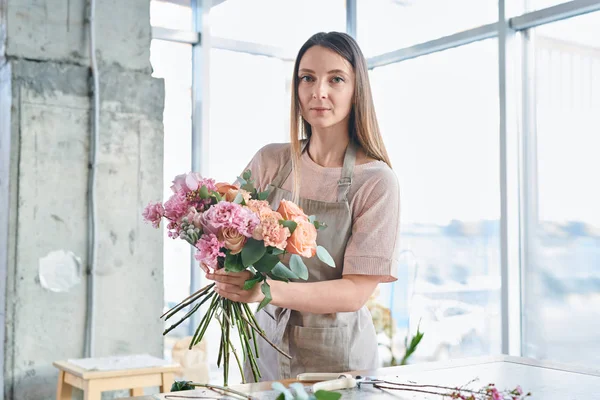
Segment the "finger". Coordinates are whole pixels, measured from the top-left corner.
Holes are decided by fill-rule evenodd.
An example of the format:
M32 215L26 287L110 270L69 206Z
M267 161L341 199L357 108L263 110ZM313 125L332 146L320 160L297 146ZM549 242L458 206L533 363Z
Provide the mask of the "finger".
M215 290L218 295L233 301L241 301L241 297L238 293L234 292L229 292L220 288L215 287Z
M243 289L238 285L227 283L217 282L216 287L227 292L238 293Z
M209 270L207 266L202 263L199 263L200 268L206 273L209 273Z
M239 287L242 287L245 281L242 279L234 276L224 275L209 274L211 273L207 274L207 278L216 282L226 283L235 285Z

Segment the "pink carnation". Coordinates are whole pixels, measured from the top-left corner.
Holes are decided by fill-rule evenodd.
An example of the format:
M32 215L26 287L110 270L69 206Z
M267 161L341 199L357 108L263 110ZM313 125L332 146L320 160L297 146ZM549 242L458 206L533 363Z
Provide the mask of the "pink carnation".
M155 203L150 202L143 211L142 216L146 222L151 222L154 228L158 228L160 226L160 222L165 212L163 205L159 202Z
M270 209L262 209L259 216L260 218L260 225L254 233L254 238L258 240L264 240L265 245L275 247L284 250L287 245L287 240L290 236L290 232L288 228L283 226L278 222L282 219L282 215Z
M247 237L251 237L254 230L260 221L257 215L248 209L234 203L222 201L216 204L203 213L200 221L205 232L218 235L223 228L234 228L241 234Z
M503 400L503 396L502 395L498 390L497 388L492 388L491 390L492 400Z
M214 234L204 234L196 244L198 251L195 255L195 259L207 266L213 269L217 269L217 257L223 257L226 255L220 250L224 245L224 243L218 240L217 236Z
M185 193L179 192L172 195L170 199L165 202L164 207L165 209L164 216L173 221L179 222L181 218L187 215L190 209L190 205L186 197Z

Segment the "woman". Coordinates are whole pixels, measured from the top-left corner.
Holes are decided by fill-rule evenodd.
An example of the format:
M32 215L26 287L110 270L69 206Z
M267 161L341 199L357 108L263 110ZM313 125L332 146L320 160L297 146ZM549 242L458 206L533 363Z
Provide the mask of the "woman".
M258 361L263 381L291 378L302 372L338 372L378 368L376 335L370 313L364 305L379 283L396 280L396 272L399 225L399 187L379 131L373 104L365 59L355 41L348 34L331 32L315 34L301 47L295 63L292 93L291 124L291 143L267 145L256 154L246 169L251 169L257 187L270 189L269 200L276 210L281 199L295 200L307 215L316 215L318 220L329 226L319 232L318 243L328 250L336 262L336 268L329 267L315 257L305 260L310 275L307 282L290 282L270 281L272 303L256 314L261 326L278 347L292 356L291 360L283 357L264 341L260 340ZM216 291L223 297L247 303L259 302L264 298L258 284L250 292L242 289L244 283L250 276L250 272L230 273L221 270L207 273L207 278L216 281ZM246 372L246 377L252 380L252 373Z

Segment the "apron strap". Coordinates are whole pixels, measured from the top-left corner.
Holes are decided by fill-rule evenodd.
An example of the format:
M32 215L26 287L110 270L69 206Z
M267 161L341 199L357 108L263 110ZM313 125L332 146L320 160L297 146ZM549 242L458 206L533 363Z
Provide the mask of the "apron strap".
M347 196L352 182L352 178L356 159L356 146L354 142L350 141L346 150L340 180L338 181L337 202L348 202Z
M291 147L290 148L290 156L288 160L284 166L279 172L271 183L272 186L279 188L281 188L283 184L290 174L292 170ZM301 149L301 153L303 153L308 143L308 140L302 140Z

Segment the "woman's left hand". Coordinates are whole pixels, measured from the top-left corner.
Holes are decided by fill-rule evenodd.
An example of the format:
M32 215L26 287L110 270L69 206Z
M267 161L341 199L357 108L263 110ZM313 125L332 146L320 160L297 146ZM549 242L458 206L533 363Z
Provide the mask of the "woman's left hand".
M260 289L261 283L255 284L253 288L249 290L244 290L243 288L246 280L250 279L252 275L249 271L235 272L226 272L224 268L212 271L206 275L207 279L215 281L216 283L214 290L221 296L236 302L249 303L260 302L264 297Z

